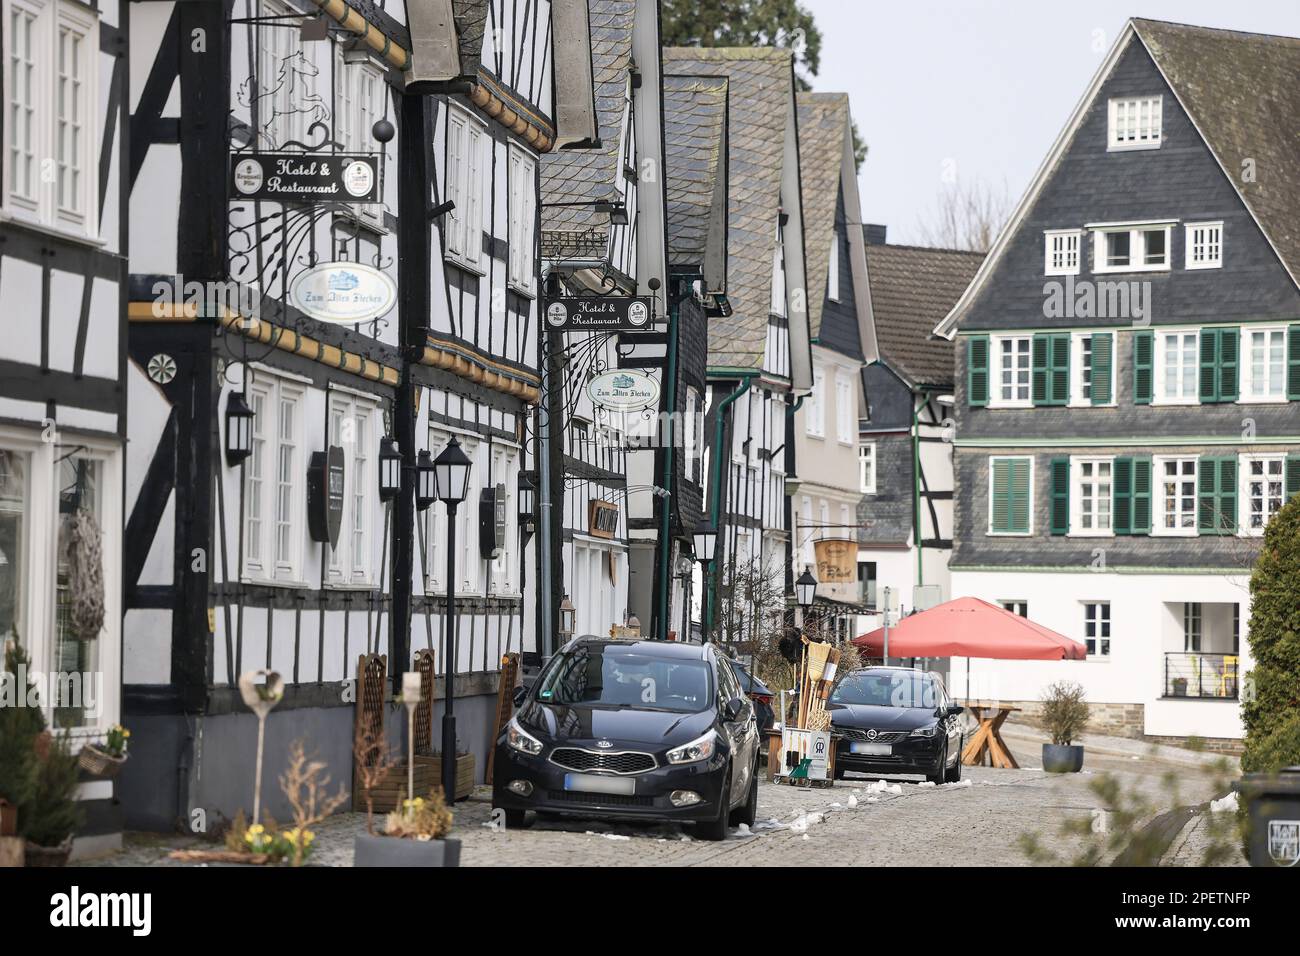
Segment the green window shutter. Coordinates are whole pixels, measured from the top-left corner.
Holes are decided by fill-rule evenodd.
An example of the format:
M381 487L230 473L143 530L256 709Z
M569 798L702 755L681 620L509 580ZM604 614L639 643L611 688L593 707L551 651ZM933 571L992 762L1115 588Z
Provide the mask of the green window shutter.
M1237 328L1219 329L1218 364L1219 377L1218 382L1218 401L1223 402L1237 401L1238 395L1238 380L1240 332Z
M1050 351L1050 392L1047 404L1060 405L1067 405L1069 401L1069 364L1071 339L1069 334L1052 335L1049 345Z
M1153 367L1154 333L1150 331L1139 331L1134 334L1134 404L1150 404L1153 396Z
M1219 373L1218 366L1219 344L1219 329L1201 329L1200 337L1199 401L1203 403L1213 403L1219 400Z
M1010 502L1010 523L1012 531L1024 533L1029 532L1030 522L1031 492L1029 475L1031 464L1028 458L1012 459L1009 494Z
M991 529L995 532L1010 532L1009 506L1010 468L1011 460L999 459L991 462Z
M1151 530L1152 480L1152 459L1145 457L1132 459L1132 483L1131 534L1149 534Z
M1112 477L1112 529L1114 533L1126 535L1132 533L1133 473L1133 459L1129 457L1118 457L1113 460Z
M1091 336L1091 405L1104 405L1112 402L1111 385L1112 375L1113 333L1096 333ZM1150 374L1149 362L1148 364L1148 382Z
M1200 534L1217 534L1217 495L1219 458L1201 457L1198 464L1198 514L1197 527Z
M1288 330L1288 347L1287 394L1289 400L1300 400L1300 325L1291 325Z
M1237 503L1238 461L1236 457L1228 457L1220 460L1218 467L1218 521L1220 534L1235 534L1237 521Z
M1069 459L1064 457L1051 459L1051 535L1066 535L1069 530Z
M989 392L989 336L973 336L967 339L968 405L972 407L983 407L988 404Z
M1300 455L1291 455L1286 458L1285 465L1285 496L1287 500L1300 494Z
M1031 355L1032 359L1031 396L1034 406L1049 404L1050 345L1051 336L1046 334L1037 334L1032 337Z

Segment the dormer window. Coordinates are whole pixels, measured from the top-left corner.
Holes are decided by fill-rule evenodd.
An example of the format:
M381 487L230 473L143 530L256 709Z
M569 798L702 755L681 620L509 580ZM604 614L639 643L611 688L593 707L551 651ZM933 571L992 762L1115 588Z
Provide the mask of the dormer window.
M1162 139L1162 95L1145 97L1115 98L1109 99L1108 125L1108 150L1119 150L1152 149L1159 147Z

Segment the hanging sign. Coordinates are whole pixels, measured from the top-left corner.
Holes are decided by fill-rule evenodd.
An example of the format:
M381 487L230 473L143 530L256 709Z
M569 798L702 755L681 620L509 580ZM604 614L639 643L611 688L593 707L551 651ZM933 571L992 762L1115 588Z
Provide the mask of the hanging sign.
M857 578L857 545L854 541L842 539L823 539L815 542L814 547L818 573L817 578L819 584L853 584Z
M587 393L593 404L601 408L617 412L635 412L655 405L659 397L659 384L657 380L642 372L630 369L620 369L596 375L587 385Z
M348 203L379 203L378 157L374 155L354 154L266 153L237 153L232 157L231 172L232 199L305 203L332 201Z
M546 308L546 319L548 327L553 330L592 331L644 331L650 328L652 315L652 301L650 297L636 296L566 297L549 300Z
M345 457L343 448L332 445L325 450L311 454L307 478L308 514L308 529L312 540L325 543L334 548L338 543L344 504L345 486Z
M395 303L397 291L394 281L382 271L359 263L341 261L320 264L302 272L291 282L289 294L291 303L304 313L321 321L345 324L369 321L387 313Z
M589 515L588 532L591 536L608 539L613 539L618 531L619 511L615 504L597 499L592 499L589 504Z

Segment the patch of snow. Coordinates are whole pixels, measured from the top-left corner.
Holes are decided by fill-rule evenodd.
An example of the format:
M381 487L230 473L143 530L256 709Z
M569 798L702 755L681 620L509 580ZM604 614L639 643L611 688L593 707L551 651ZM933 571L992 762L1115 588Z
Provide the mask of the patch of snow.
M1238 810L1238 793L1234 791L1221 798L1210 802L1209 807L1210 812L1234 812Z
M917 788L929 788L937 786L935 782L927 780L916 783Z
M854 809L857 807L858 803L857 797L854 795L850 795L848 798L847 805L849 809Z
M898 784L890 784L883 780L880 780L867 786L868 793L888 793L894 795L902 795L902 787Z
M947 783L943 785L946 788L958 788L973 787L973 781L968 778L957 782Z

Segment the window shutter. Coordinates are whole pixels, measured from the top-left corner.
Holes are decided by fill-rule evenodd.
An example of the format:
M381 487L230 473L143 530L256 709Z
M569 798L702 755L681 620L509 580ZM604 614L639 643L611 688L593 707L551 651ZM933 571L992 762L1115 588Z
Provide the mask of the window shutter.
M1070 335L1052 335L1050 343L1050 404L1067 405L1069 400L1069 377Z
M1289 400L1300 400L1300 325L1291 325L1288 330L1288 353L1287 394Z
M1291 455L1286 458L1285 465L1285 498L1288 500L1300 494L1300 455Z
M989 336L973 336L967 339L968 405L972 407L983 407L987 405L989 394Z
M1236 529L1238 464L1235 457L1219 458L1202 458L1199 466L1198 489L1198 531L1202 534L1233 534Z
M1132 459L1132 477L1131 534L1149 534L1151 530L1152 472L1152 462L1150 458L1141 457Z
M1238 461L1234 456L1220 459L1218 467L1218 498L1219 506L1218 525L1220 534L1232 534L1236 532L1237 501Z
M992 471L991 522L992 530L996 532L1005 532L1010 530L1009 512L1010 460L994 460Z
M1203 403L1218 402L1218 386L1219 382L1218 357L1219 329L1201 329L1200 337L1199 401Z
M1031 390L1032 404L1037 405L1043 405L1049 402L1049 354L1050 336L1042 334L1032 336L1032 367Z
M1069 529L1069 458L1060 457L1051 460L1051 531L1052 535L1066 535Z
M1131 534L1133 525L1132 515L1133 491L1133 459L1129 457L1118 457L1113 461L1112 486L1112 529L1115 534Z
M1238 393L1238 377L1240 333L1236 328L1219 329L1218 356L1218 401L1223 402L1237 401Z
M1112 400L1111 388L1112 370L1112 351L1113 335L1109 333L1097 333L1090 336L1092 365L1091 372L1091 405L1108 405Z
M1150 331L1139 331L1134 334L1134 404L1151 404L1153 391L1153 367L1154 333ZM1094 363L1096 353L1094 337ZM1094 374L1094 397L1096 387Z
M1010 513L1011 531L1027 532L1029 528L1030 491L1029 480L1030 461L1026 459L1015 459L1011 461L1010 498Z
M1197 525L1199 534L1217 534L1216 512L1218 503L1216 497L1219 459L1202 457L1198 465L1198 518Z

